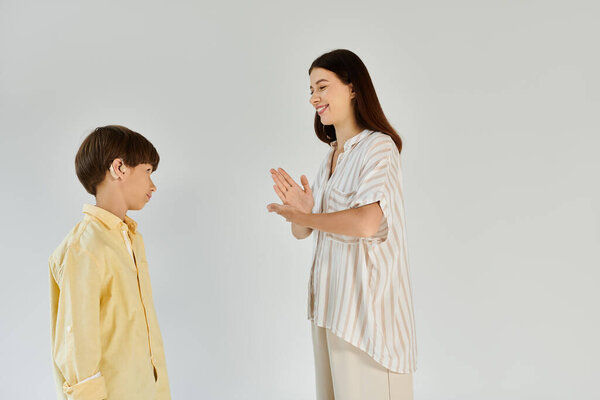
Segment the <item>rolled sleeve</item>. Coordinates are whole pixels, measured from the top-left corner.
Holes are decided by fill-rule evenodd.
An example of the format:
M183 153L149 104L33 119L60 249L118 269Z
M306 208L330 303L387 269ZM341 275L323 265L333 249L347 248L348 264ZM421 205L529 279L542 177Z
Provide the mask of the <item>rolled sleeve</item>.
M96 375L86 379L72 386L69 386L66 381L63 386L63 391L69 400L103 400L107 398L106 384L103 376L99 373Z
M53 326L54 331L53 356L55 365L64 379L63 390L68 399L79 400L102 400L107 398L105 381L100 370L100 363L102 356L100 333L100 308L102 280L98 265L92 254L77 248L67 250L64 258L56 269L55 279L59 290L56 306L56 318Z
M398 150L390 139L381 141L375 144L366 154L366 163L360 172L358 185L354 194L351 199L350 204L352 208L359 207L378 202L381 208L388 225L391 224L390 199L391 184L389 180L393 179L393 162L392 158Z

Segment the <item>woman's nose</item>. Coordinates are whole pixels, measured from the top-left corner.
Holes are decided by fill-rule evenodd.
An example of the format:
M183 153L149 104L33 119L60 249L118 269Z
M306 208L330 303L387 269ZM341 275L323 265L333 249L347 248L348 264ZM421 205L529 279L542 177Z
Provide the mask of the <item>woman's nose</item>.
M320 100L316 94L312 94L309 99L309 102L313 105L314 105L318 104L319 100Z

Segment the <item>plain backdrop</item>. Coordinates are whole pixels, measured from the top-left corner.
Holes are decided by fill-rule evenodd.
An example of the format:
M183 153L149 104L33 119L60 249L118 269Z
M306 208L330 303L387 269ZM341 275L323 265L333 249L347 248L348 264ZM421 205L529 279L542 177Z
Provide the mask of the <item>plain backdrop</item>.
M307 69L316 56L338 47L356 51L369 69L385 113L404 140L403 169L409 250L417 327L418 369L414 377L416 400L599 399L600 317L600 250L599 126L600 105L599 4L593 1L494 1L296 2L120 1L84 2L0 0L0 284L0 399L54 399L51 373L48 256L81 216L81 205L94 202L77 181L72 163L80 142L96 126L118 123L144 134L157 148L162 159L154 178L158 191L142 212L131 212L145 238L156 307L163 334L173 399L314 399L313 353L306 308L312 239L295 241L285 220L266 211L267 204L276 200L269 172L270 167L284 167L297 179L305 173L311 182L328 147L314 136Z

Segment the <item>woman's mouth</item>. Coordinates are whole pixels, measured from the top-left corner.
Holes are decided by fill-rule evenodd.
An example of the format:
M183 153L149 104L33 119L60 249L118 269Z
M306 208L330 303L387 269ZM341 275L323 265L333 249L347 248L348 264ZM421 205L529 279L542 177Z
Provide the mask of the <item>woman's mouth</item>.
M318 114L321 115L328 107L328 105L324 105L324 106L317 107L316 109Z

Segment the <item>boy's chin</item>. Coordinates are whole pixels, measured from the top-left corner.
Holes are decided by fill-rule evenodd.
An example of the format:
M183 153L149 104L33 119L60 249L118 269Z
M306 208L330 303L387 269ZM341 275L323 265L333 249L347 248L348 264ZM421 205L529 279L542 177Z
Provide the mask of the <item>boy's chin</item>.
M144 203L142 204L134 205L129 207L129 210L133 211L137 211L143 209L145 207L146 203Z

